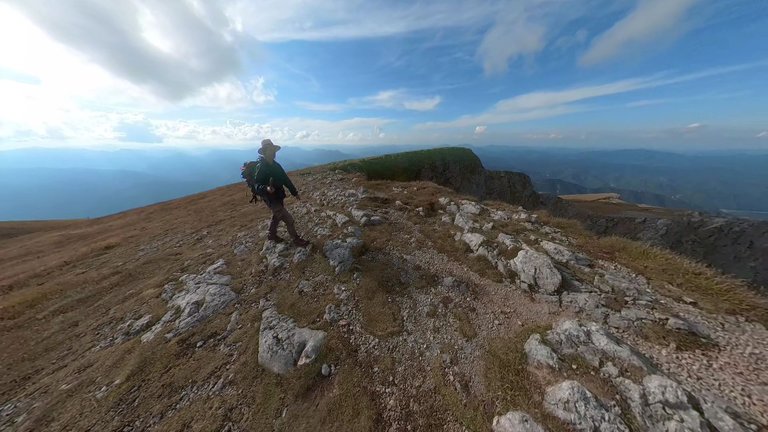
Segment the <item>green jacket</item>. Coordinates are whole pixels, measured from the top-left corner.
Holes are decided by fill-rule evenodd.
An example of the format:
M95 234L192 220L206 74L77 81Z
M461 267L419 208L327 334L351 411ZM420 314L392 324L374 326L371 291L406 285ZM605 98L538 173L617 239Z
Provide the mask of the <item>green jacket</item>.
M270 163L262 157L259 160L259 168L254 175L253 179L256 186L256 193L263 198L264 198L268 205L274 202L281 202L285 199L286 195L284 188L286 186L293 196L298 196L298 191L280 164L276 161ZM271 194L267 193L267 188L270 184L274 187L275 191Z

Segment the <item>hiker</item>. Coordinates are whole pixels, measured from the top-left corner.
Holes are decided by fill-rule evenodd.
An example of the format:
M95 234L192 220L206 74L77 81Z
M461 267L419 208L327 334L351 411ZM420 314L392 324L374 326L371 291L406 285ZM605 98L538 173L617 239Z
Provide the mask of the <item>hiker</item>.
M275 159L276 153L281 147L275 144L269 139L264 139L258 152L261 156L255 164L254 173L245 169L251 163L244 165L244 175L255 196L261 197L272 212L272 216L267 239L276 242L283 242L282 238L277 235L277 227L282 220L285 224L288 232L292 237L294 245L304 247L311 243L306 240L302 239L296 231L293 217L284 206L284 200L286 196L284 185L296 199L300 200L299 193L282 167Z

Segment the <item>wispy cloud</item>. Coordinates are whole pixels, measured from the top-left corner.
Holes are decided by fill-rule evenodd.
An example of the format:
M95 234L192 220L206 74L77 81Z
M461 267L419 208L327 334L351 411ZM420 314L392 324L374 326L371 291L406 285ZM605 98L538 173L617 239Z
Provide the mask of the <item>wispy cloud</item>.
M317 103L305 101L298 101L294 103L301 108L312 111L329 112L335 112L344 110L348 106L344 104L330 103Z
M191 145L205 146L218 145L249 145L266 137L278 142L288 143L307 142L315 144L332 143L350 143L370 141L384 136L383 127L393 121L385 118L368 118L356 117L334 121L330 121L305 118L295 118L277 119L268 123L237 121L229 121L216 125L211 125L200 122L171 120L153 122L153 132L167 143L181 142Z
M404 89L394 89L392 90L384 90L368 96L357 98L352 98L343 103L319 103L303 101L297 102L296 105L304 109L312 111L340 111L348 109L364 109L383 108L399 110L422 111L433 111L442 101L442 97L438 95L432 96L417 96Z
M760 132L756 136L756 138L768 138L768 130Z
M497 19L495 24L485 35L477 51L478 55L482 62L485 73L489 75L506 72L510 61L520 56L532 55L541 51L546 46L546 28L542 24L534 22L523 12L518 12L514 6L510 5L511 12L503 14Z
M421 128L450 127L473 127L478 124L491 124L508 123L552 117L593 109L592 107L577 103L603 97L686 82L735 72L754 67L765 66L765 62L758 62L703 70L698 72L673 76L666 73L660 73L648 76L626 79L603 84L579 86L566 89L547 91L537 91L523 94L498 101L490 109L478 114L462 116L455 120L444 122L434 122L422 124Z
M660 98L658 99L646 99L634 101L625 104L625 107L632 108L637 107L641 107L654 105L665 104L673 101L673 99L667 98Z
M673 37L681 32L685 27L681 22L687 13L699 0L641 0L635 9L630 12L626 17L616 23L604 33L595 38L587 51L581 57L580 62L585 65L592 65L627 53L640 46L659 39Z

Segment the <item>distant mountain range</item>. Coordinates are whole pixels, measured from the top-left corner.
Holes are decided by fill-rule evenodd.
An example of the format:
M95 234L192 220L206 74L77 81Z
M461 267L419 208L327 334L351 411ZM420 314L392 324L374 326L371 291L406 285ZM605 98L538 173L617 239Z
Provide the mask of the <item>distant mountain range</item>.
M42 220L98 217L196 193L240 181L240 168L243 162L259 158L256 150L215 150L192 152L165 150L131 150L103 151L72 149L26 149L0 152L0 220ZM309 150L289 146L280 152L280 162L288 171L347 158L345 154L332 150Z
M522 171L530 175L541 192L555 192L559 190L578 190L580 185L587 193L602 192L618 192L627 201L638 203L714 211L725 209L744 211L768 211L768 152L737 152L677 153L648 150L619 150L579 151L572 149L547 149L496 147L475 147L475 151L488 168Z
M0 220L83 218L97 217L195 193L240 181L239 170L242 162L258 158L257 149L188 151L163 149L102 151L75 149L35 149L0 151ZM494 146L477 147L470 146L488 169L519 171L528 174L539 192L565 194L615 192L628 202L658 206L711 211L726 209L733 214L750 216L768 213L768 152L714 152L689 154L643 150L583 150L548 148L529 148ZM323 149L305 149L286 145L277 156L288 171L340 160L420 149L426 146L333 147Z
M597 193L606 193L610 192L619 194L622 200L630 203L641 204L658 207L663 207L683 209L706 210L714 210L696 206L678 199L660 194L649 192L610 187L588 188L578 184L558 179L542 179L533 181L536 192L558 195L592 194Z

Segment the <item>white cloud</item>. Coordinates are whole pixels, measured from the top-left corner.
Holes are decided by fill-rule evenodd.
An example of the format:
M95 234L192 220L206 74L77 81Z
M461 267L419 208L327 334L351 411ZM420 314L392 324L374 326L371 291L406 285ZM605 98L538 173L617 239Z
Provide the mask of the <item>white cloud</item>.
M304 101L299 101L294 103L301 108L312 111L329 112L336 112L345 109L345 104L335 104L331 103L327 104L321 103L316 103Z
M671 99L659 98L661 99L646 99L634 101L625 104L625 106L630 108L637 107L641 107L662 104L667 103L673 100Z
M760 132L756 136L756 138L768 138L768 130Z
M581 58L580 62L585 65L596 64L629 52L638 47L659 39L672 37L683 30L686 26L681 22L687 13L698 0L640 0L635 9L605 32L594 39L591 45Z
M367 142L384 137L383 126L391 122L391 120L378 118L354 118L332 121L301 118L274 119L266 123L235 121L228 121L215 125L199 122L170 120L154 122L154 132L167 143L183 143L189 146L234 145L248 145L267 137L276 142L314 144L324 144L337 143L340 137L346 141Z
M533 22L523 13L504 14L485 35L478 49L477 53L482 62L485 73L489 75L502 73L507 71L508 63L520 56L532 55L541 51L546 44L546 30L544 26Z
M562 139L563 135L559 133L552 132L550 133L537 133L527 134L522 137L533 140L555 140Z
M263 77L258 77L251 82L250 91L250 97L253 102L259 105L262 105L270 102L274 102L277 92L273 89L265 87L265 81Z
M393 89L380 91L372 95L358 98L352 98L343 103L317 103L304 101L296 102L296 105L304 109L315 111L322 111L329 112L342 111L348 109L366 109L383 108L399 110L422 111L430 111L435 109L443 101L440 95L425 97L414 95L407 91L402 89Z
M704 127L704 125L700 123L693 123L686 126L685 129L690 130L700 129L700 128Z
M441 103L442 99L440 96L434 96L434 97L422 99L406 100L402 102L403 107L408 110L419 111L430 111L434 109Z
M476 114L465 115L451 121L443 122L433 122L421 124L420 128L453 127L469 127L479 124L501 124L553 117L593 109L585 105L577 105L576 103L598 98L701 79L730 73L750 68L764 65L764 63L752 63L725 67L709 69L693 73L675 76L669 76L665 74L657 74L649 76L628 79L597 85L588 85L559 90L530 92L499 101L486 111Z
M373 95L358 99L354 99L350 101L352 105L360 107L403 109L417 111L429 111L435 109L443 99L439 96L422 98L411 95L405 90L398 89L396 90L389 90L381 91Z
M181 100L203 87L232 75L241 69L236 45L232 42L236 36L231 30L222 10L215 8L200 8L189 2L166 2L123 1L109 4L96 0L77 1L64 0L53 3L43 0L26 0L13 3L27 18L58 42L77 50L82 57L119 77L151 90L155 94L170 100ZM47 50L40 52L28 52L32 56L40 56L47 62ZM12 33L7 29L3 29L4 37Z
M487 129L487 126L483 125L479 125L475 127L474 134L477 135L481 135L485 133Z

